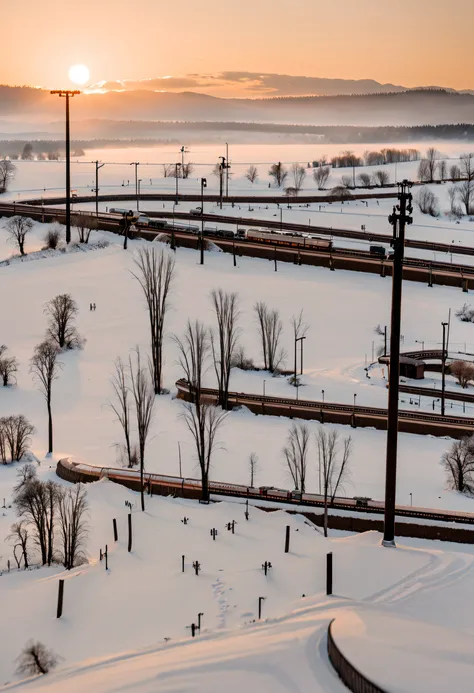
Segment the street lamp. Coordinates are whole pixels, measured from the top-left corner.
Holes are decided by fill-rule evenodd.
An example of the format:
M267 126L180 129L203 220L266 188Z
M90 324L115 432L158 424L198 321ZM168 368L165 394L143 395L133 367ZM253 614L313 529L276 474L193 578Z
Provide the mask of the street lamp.
M201 178L201 226L200 249L200 264L203 265L204 263L204 190L207 186L207 178Z
M303 372L303 341L307 338L304 336L299 337L295 337L294 354L294 384L297 385L297 344L299 340L301 344L301 355L300 374L304 373Z
M70 115L69 98L82 93L78 90L52 90L50 95L57 95L66 99L66 135L65 139L66 149L66 241L68 244L71 240L71 194L70 171Z
M357 395L358 394L354 393L354 409L356 406L356 399Z
M325 393L324 389L321 390L322 394L322 400L324 406L324 401Z
M445 375L447 354L447 350L446 329L448 326L448 322L442 322L443 337L442 348L442 384L441 407L441 415L444 416L445 414Z
M178 184L179 180L179 177L181 173L181 164L176 162L175 166L175 170L176 190L176 200L175 204L177 205L179 204L179 200L178 196L179 192Z
M265 397L266 396L265 391L266 380L264 378L263 383L263 397Z
M131 162L130 164L131 166L135 166L135 193L137 201L137 212L138 210L138 170L139 162Z
M420 343L422 346L422 351L423 353L425 349L424 348L424 344L425 344L424 340L415 340L415 343Z
M141 188L142 179L139 179L137 182L137 211L139 211L139 202L140 198Z
M95 161L95 183L96 205L96 215L97 217L99 213L98 208L98 202L99 182L99 169L106 165L104 163L100 164L99 165L99 161Z

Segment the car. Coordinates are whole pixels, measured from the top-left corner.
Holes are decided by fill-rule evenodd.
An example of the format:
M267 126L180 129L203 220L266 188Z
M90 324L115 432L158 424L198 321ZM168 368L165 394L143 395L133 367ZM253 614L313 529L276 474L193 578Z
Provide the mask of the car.
M189 213L191 215L202 215L202 207L198 207L190 210Z

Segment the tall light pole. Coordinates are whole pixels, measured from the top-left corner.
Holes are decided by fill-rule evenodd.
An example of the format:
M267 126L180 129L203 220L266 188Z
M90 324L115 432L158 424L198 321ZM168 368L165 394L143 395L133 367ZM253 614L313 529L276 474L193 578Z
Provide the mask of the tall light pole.
M222 160L219 166L219 170L220 176L219 174L220 184L220 209L222 209L223 203L223 176L224 172L226 169L226 158L222 156L218 158Z
M296 387L297 381L297 344L300 340L301 351L301 355L300 374L304 373L303 372L303 341L307 338L304 336L299 337L295 337L294 354L294 383Z
M179 203L179 189L178 184L179 178L181 171L181 164L176 162L175 166L175 170L176 190L176 197L175 204L178 205Z
M138 210L138 170L139 162L131 162L130 165L135 166L135 192L137 203L137 212Z
M402 290L403 264L406 225L412 224L412 196L409 190L413 185L405 179L399 186L398 193L398 203L388 221L393 227L393 238L391 244L394 250L392 277L392 300L391 321L388 420L386 455L386 474L383 546L395 546L395 510L396 488L398 425L400 346Z
M229 147L228 143L226 141L226 163L227 161L226 170L226 198L228 198L229 192L229 170L230 166L229 161L228 147Z
M99 169L106 165L104 163L100 164L99 165L99 161L95 161L95 179L96 207L96 216L98 216L99 212L98 207L99 199L98 201L99 183Z
M186 152L187 154L189 150L188 150L186 146L183 145L180 149L179 151L181 154L181 165L184 171L184 156Z
M66 151L66 241L68 244L71 240L71 193L70 170L70 115L69 98L82 93L78 90L52 90L50 93L66 99L66 135L65 139Z
M203 265L204 263L204 190L207 186L207 178L201 178L201 225L200 248L200 264Z
M139 211L139 204L141 191L141 187L142 179L138 179L137 184L137 211Z
M442 384L441 407L441 415L444 416L445 414L445 375L447 354L446 333L446 329L448 326L448 322L442 322L443 337L442 344Z

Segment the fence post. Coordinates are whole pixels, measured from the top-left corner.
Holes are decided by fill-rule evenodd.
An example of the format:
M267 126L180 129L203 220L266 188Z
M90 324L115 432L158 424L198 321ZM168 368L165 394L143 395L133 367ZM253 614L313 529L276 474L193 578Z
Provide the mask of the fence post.
M285 548L285 553L287 553L289 552L290 540L290 526L286 526Z
M117 522L116 520L114 517L113 522L114 540L116 543L118 540Z
M128 552L131 552L132 548L132 515L133 514L129 513L128 518Z
M185 555L182 555L182 571L184 574L185 570Z
M327 564L326 569L327 567L326 582L326 595L332 595L333 591L333 555L330 551L327 555Z
M108 547L106 544L105 548L105 552L104 554L105 560L105 569L107 572L108 568Z
M58 599L57 606L57 618L60 618L62 615L63 607L64 585L64 580L60 578L59 583Z

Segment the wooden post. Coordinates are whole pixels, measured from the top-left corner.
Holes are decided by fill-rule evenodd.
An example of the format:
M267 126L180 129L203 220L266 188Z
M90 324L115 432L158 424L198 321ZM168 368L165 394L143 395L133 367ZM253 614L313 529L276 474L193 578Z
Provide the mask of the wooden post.
M117 542L118 540L117 522L115 518L113 518L113 525L114 537L114 541Z
M128 552L131 552L132 548L132 515L133 514L129 513L128 518Z
M57 608L57 618L61 618L63 609L64 585L64 580L60 578L59 583L58 599Z
M285 553L287 553L289 552L290 540L290 526L286 526L285 548Z
M333 591L333 555L330 551L327 555L327 560L326 591L326 595L332 595Z
M185 555L182 555L182 571L184 574L185 570Z
M105 561L105 569L107 572L108 568L108 548L106 544L105 549L105 554L104 552Z

